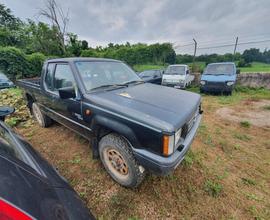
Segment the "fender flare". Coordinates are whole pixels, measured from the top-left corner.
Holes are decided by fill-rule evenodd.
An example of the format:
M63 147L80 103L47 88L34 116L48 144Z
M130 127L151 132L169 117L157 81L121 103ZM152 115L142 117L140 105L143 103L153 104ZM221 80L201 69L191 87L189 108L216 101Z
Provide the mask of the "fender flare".
M119 133L117 134L121 135L125 138L126 138L130 145L135 146L135 147L140 146L140 143L134 132L130 127L125 124L111 118L106 117L98 115L92 119L92 124L91 128L92 128L94 132L96 129L98 139L103 138L101 137L105 136L100 133L100 129L104 129L107 130L107 134L105 131L105 135L112 132Z

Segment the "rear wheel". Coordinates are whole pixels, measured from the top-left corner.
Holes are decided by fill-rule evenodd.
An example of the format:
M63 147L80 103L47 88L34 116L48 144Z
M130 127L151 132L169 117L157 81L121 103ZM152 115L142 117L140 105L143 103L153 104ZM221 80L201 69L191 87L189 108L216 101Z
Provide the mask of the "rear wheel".
M42 113L39 107L36 103L35 101L32 105L32 111L34 116L38 123L41 127L47 127L51 125L52 124L52 120L46 115Z
M138 186L143 180L145 176L145 171L143 167L139 165L134 157L131 149L126 140L122 137L116 134L108 134L101 139L99 143L99 152L101 160L105 168L112 178L118 183L123 186L133 188Z

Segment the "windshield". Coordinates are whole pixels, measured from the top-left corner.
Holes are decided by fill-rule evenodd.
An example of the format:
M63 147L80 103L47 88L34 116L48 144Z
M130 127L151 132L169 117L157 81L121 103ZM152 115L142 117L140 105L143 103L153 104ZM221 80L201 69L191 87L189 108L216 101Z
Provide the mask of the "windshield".
M158 70L147 70L149 71L144 71L139 74L141 77L150 77L156 75L157 71Z
M8 78L2 73L0 73L0 80L8 80Z
M168 75L185 75L185 66L170 66L166 69L165 74Z
M227 74L229 75L234 73L234 65L232 64L211 64L207 66L204 72L204 74L217 75L222 75Z
M85 87L87 91L94 90L92 89L99 88L109 86L125 84L130 82L134 82L138 81L143 82L141 78L129 67L125 64L121 62L101 61L80 61L75 63L76 66L80 74Z

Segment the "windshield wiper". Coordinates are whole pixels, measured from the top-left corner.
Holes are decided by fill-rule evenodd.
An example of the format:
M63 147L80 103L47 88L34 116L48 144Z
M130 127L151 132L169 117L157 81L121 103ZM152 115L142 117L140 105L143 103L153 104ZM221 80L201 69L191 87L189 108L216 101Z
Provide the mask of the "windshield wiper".
M107 85L102 85L94 88L90 90L94 90L104 88L110 88L111 86L112 89L122 87L127 87L127 85L123 84L105 84Z
M133 81L129 81L122 84L118 84L120 85L127 86L130 84L132 84L137 83L135 84L140 83L144 83L144 81L140 80L131 80Z

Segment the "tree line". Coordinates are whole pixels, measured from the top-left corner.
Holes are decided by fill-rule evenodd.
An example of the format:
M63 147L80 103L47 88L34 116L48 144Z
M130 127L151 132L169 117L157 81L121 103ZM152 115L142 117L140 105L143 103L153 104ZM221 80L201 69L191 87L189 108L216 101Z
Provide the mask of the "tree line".
M178 63L191 63L194 57L190 55L176 55L172 43L158 43L149 45L141 43L133 44L127 42L124 44L116 44L110 43L104 47L99 46L94 48L88 45L87 41L79 39L77 35L66 31L69 19L68 16L56 2L55 0L47 0L43 10L40 11L40 15L46 17L50 22L50 24L31 20L23 21L19 18L15 17L9 8L7 8L4 4L0 3L0 69L12 78L31 77L37 76L41 71L43 61L49 58L78 56L87 57L100 57L116 59L124 61L132 66L138 64L151 64L164 65ZM239 53L222 55L214 54L197 56L195 61L207 62L237 61L239 65L246 66L251 62L257 61L270 63L270 50L266 50L262 52L255 48L244 51L243 55Z

